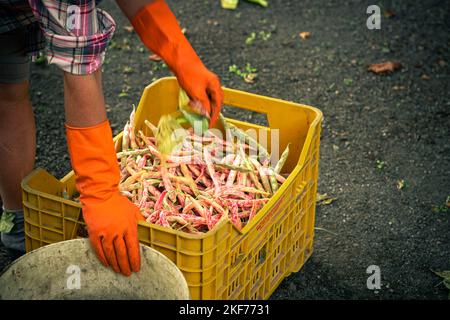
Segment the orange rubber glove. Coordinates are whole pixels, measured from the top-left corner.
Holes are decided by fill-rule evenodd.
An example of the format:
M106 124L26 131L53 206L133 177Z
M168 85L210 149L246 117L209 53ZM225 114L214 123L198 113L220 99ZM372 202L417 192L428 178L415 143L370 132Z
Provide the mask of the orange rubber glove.
M198 100L202 105L204 109L203 114L210 118L210 127L212 127L218 119L223 100L223 93L218 76L213 73L206 68L182 32L174 15L166 3L162 0L157 0L143 7L133 18L131 22L135 30L140 37L143 43L152 51L161 57L176 76L180 85L186 92L193 101Z
M119 272L127 276L131 275L131 271L138 272L140 268L140 258L139 243L137 233L137 220L144 220L137 207L119 192L118 186L120 175L117 159L113 143L111 130L108 120L98 125L86 128L76 128L66 125L67 142L71 159L71 163L76 175L76 186L80 194L83 216L88 228L89 238L96 253L103 265L112 267L114 271Z

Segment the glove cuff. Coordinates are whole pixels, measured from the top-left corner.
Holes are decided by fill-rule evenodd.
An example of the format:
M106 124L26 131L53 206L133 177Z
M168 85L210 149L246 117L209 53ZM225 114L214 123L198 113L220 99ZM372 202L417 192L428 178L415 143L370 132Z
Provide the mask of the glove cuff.
M114 193L118 192L118 184L120 180L120 173L116 154L112 137L112 132L108 120L91 127L79 128L66 125L67 142L72 166L76 175L76 186L80 194L80 200L82 204L100 202L110 198Z
M134 29L141 39L145 46L158 55L164 60L172 71L177 75L177 70L183 65L186 67L185 61L191 65L199 63L203 65L200 59L182 32L176 18L167 4L162 0L157 0L141 8L131 21Z

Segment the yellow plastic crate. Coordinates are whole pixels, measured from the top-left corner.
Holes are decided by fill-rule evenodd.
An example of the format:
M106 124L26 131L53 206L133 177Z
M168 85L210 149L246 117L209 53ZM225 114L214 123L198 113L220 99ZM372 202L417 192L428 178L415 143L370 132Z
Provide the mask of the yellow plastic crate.
M265 114L269 124L269 128L229 119L232 123L244 129L268 130L279 127L280 151L290 142L290 153L283 171L290 175L271 199L240 232L225 218L210 232L200 235L193 235L140 221L138 228L140 242L163 253L175 263L185 276L193 299L267 299L286 276L299 270L312 253L320 139L322 113L316 108L230 89L224 89L224 104ZM72 171L60 181L42 169L37 169L22 181L25 222L26 250L30 251L48 244L79 237L83 224L80 205L74 201L63 199L62 194L65 189L70 197L75 192L75 178ZM136 128L143 129L144 133L151 134L144 124L145 118L156 124L162 115L176 111L179 87L175 78L163 78L146 87L136 112ZM121 139L121 133L115 139Z

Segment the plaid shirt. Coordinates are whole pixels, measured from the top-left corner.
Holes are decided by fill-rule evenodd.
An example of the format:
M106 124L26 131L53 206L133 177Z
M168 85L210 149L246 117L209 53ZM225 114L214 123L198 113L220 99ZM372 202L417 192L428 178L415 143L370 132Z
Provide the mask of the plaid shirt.
M0 33L11 31L23 27L27 28L27 52L33 56L37 55L40 50L45 49L48 63L53 63L65 71L74 74L90 74L99 68L103 62L106 48L115 30L115 22L108 13L98 8L97 4L101 1L89 0L0 0Z

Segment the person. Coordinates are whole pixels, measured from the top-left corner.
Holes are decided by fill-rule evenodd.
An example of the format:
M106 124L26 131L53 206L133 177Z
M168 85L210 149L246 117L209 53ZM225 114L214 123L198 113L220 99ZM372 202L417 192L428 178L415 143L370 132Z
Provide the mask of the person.
M76 175L76 186L80 194L83 216L88 227L89 239L100 261L114 270L127 276L140 270L140 257L137 233L137 221L143 219L137 207L118 192L119 170L112 139L112 132L106 114L101 78L101 67L107 46L115 30L115 23L110 14L96 7L99 1L89 0L0 0L0 195L3 202L1 241L8 248L24 251L24 228L20 182L34 167L36 143L35 138L35 123L29 96L29 70L30 58L45 47L48 63L57 65L63 72L66 137L72 166ZM209 116L211 127L217 120L223 100L223 94L218 76L206 68L182 32L173 13L164 0L116 0L119 7L129 20L145 46L163 59L177 78L180 85L192 100L197 100L202 104L203 112Z

